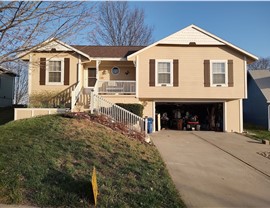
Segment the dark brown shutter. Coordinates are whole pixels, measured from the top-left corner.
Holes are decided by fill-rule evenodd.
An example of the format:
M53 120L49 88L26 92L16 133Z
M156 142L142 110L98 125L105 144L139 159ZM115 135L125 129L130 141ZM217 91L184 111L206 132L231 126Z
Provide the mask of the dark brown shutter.
M70 73L70 60L69 58L65 58L64 61L64 85L69 85Z
M179 65L178 60L173 60L173 86L177 87L178 85L179 87Z
M45 85L46 75L46 58L40 58L40 85Z
M228 60L228 85L229 87L233 87L234 86L233 75L233 60Z
M155 86L155 59L150 59L149 62L149 86Z
M210 60L204 60L204 86L206 87L210 87Z

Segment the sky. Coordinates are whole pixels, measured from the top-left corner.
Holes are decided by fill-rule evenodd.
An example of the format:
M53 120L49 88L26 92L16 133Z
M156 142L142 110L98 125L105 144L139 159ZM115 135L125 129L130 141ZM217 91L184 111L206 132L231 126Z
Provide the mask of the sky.
M143 8L145 12L145 23L154 27L153 36L154 41L157 41L190 25L193 24L253 54L259 57L270 57L270 2L233 2L229 1L225 2L189 2L185 1L161 2L160 1L156 2L152 1L148 2L140 1L129 1L131 7L136 7Z

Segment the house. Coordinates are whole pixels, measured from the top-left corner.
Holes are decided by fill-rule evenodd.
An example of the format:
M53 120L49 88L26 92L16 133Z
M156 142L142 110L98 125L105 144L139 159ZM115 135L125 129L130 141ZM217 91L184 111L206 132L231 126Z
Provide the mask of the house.
M90 98L91 89L104 100L114 103L141 103L144 107L144 116L153 118L155 132L156 125L160 120L155 117L157 113L168 116L170 126L181 117L193 114L198 116L203 128L208 129L207 124L226 132L242 132L243 126L242 103L247 97L247 65L255 61L257 57L218 37L194 25L191 25L175 33L146 47L110 46L87 46L69 45L58 40L50 40L38 47L22 55L22 59L29 62L29 95L45 91L62 91L69 98L63 99L63 103L69 103L71 110L80 104L86 109L90 109L89 103L93 101L92 108L97 105L96 101Z
M270 116L270 80L270 70L249 70L248 75L248 99L244 101L244 122L246 123L255 125L263 127L269 130L270 128Z
M5 107L12 106L13 102L14 94L14 88L16 73L14 73L0 66L0 107Z

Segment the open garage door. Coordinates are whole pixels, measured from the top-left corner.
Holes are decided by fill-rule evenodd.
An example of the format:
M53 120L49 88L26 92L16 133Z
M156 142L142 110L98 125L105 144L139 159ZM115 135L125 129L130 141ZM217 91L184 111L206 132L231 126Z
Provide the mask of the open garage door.
M160 124L161 129L167 129L190 130L215 131L223 131L223 124L224 120L223 109L223 102L217 103L210 103L203 102L205 103L193 102L188 103L174 102L155 102L156 122L156 130L160 129L158 125Z

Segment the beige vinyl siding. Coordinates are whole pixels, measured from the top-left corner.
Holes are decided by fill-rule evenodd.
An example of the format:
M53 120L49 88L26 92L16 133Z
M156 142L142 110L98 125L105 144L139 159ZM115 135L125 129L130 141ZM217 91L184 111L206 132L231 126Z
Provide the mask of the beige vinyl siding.
M148 100L140 99L140 103L144 106L143 115L144 118L145 116L154 118L153 112L154 102L152 100Z
M219 99L240 98L244 98L244 64L243 55L236 51L225 46L155 46L139 54L139 98L178 98L193 99L191 98L204 99ZM149 87L149 59L175 59L179 60L179 72L178 76L179 82L179 87L167 87L163 86L157 87ZM233 60L233 67L234 87L204 87L204 60Z
M67 88L77 82L77 71L78 55L71 53L55 53L49 52L51 53L33 53L32 56L32 70L31 74L32 78L30 79L31 81L31 90L30 94L34 93L38 93L44 91L44 90L49 91L53 91L58 92L63 90ZM46 59L53 58L69 58L70 60L70 68L69 85L44 85L40 85L40 74L39 76L40 70L40 58L48 58ZM48 79L48 77L45 78Z
M135 80L135 68L133 62L129 61L123 61L119 62L113 61L101 61L101 63L99 66L99 79L102 80ZM120 73L116 75L113 75L111 71L111 70L113 67L117 67L120 69ZM129 74L127 75L126 76L125 72L129 71Z
M227 113L226 118L227 116L227 132L240 132L240 100L231 100L226 102Z
M100 95L104 98L109 101L113 103L139 103L139 99L135 98L135 96L129 95Z

